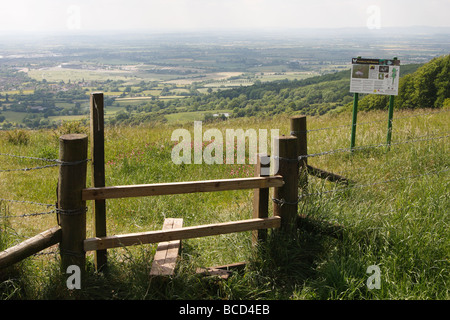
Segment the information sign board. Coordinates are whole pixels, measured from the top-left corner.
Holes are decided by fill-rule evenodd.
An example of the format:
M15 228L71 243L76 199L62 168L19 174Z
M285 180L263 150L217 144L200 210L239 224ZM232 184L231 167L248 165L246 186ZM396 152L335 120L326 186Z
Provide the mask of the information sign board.
M398 95L398 90L400 70L400 60L392 59L377 59L353 58L352 61L351 75L350 92L359 93L389 95Z

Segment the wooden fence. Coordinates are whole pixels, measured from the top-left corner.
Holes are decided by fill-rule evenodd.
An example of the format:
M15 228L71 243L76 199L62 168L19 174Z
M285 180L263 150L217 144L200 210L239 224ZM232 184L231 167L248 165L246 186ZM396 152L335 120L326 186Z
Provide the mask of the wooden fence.
M95 251L95 263L97 270L107 266L107 249L126 246L202 237L246 231L252 231L253 242L265 240L265 229L278 228L284 232L296 223L299 186L306 186L308 170L306 160L298 162L298 156L306 153L306 116L300 116L291 118L291 135L274 137L279 146L278 153L273 155L278 162L278 172L273 176L264 175L262 169L267 167L266 155L258 155L258 161L255 167L255 177L230 179L116 186L105 186L103 93L92 93L91 98L90 138L92 174L92 187L86 189L86 179L88 147L88 136L83 134L68 134L60 137L60 164L57 192L57 210L58 225L38 235L0 253L0 268L6 267L42 250L59 243L62 270L66 270L69 265L76 265L84 269L87 251ZM204 225L184 227L176 229L151 231L118 235L107 235L106 224L106 200L110 199L207 192L216 192L243 189L254 189L253 212L252 219ZM86 201L93 201L93 220L94 238L86 238ZM275 201L273 207L273 215L269 217L269 188L274 188L273 195L275 199L282 199L282 203Z

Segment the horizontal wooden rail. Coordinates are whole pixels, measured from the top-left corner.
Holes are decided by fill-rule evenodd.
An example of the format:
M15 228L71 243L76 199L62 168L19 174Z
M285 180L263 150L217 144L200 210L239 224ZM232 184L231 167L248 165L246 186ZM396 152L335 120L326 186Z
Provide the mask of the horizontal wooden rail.
M226 179L198 181L150 184L132 185L89 188L82 190L82 200L94 200L120 198L165 195L204 192L209 192L233 190L279 187L283 186L284 182L282 176L271 176L269 177L256 177L232 179Z
M260 229L277 228L281 226L281 218L275 215L274 217L243 220L238 221L189 227L185 227L178 229L153 231L137 233L91 238L84 240L84 251L100 250L118 247L152 243L157 243L166 241L179 240L217 235L231 233L248 231Z
M9 266L26 258L42 250L47 248L60 242L62 233L60 227L54 227L39 234L16 245L1 252L0 253L0 269Z

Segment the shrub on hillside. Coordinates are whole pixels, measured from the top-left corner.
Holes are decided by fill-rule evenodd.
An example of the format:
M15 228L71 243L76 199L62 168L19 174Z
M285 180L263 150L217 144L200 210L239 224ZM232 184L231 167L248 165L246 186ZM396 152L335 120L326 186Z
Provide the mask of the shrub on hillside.
M12 131L8 131L6 135L7 141L12 144L17 145L27 145L29 142L29 135L26 131L22 130L14 130Z

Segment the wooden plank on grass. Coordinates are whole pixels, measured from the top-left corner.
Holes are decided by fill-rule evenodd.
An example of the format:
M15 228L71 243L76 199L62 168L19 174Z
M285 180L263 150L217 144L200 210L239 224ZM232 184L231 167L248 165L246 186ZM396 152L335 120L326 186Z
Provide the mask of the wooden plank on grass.
M281 218L277 216L273 217L243 220L231 222L212 224L190 227L185 227L178 229L153 231L138 233L91 238L84 240L84 247L85 251L99 250L104 249L142 244L185 239L195 238L229 233L249 231L258 229L277 228L281 226Z
M200 268L199 267L196 271L197 274L200 274L206 276L217 276L225 280L229 278L231 274L231 271L225 269L221 269L209 267L209 268L204 269Z
M200 181L148 184L134 185L87 188L82 191L82 196L83 200L93 200L119 198L166 195L205 192L211 192L233 190L279 187L284 185L282 176L271 176L269 177L256 177L233 179L224 179Z
M155 254L150 273L151 276L169 276L173 275L175 269L176 263L178 257L181 244L181 240L173 240L159 243ZM167 218L164 222L162 230L169 230L182 228L183 219Z
M232 270L239 270L245 268L246 263L244 262L238 262L240 263L235 263L224 265L211 267L203 268L197 268L196 273L201 274L207 276L218 276L223 279L227 280L232 273Z

